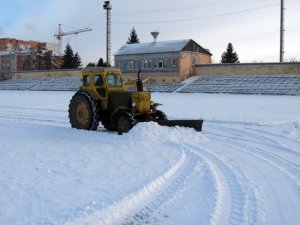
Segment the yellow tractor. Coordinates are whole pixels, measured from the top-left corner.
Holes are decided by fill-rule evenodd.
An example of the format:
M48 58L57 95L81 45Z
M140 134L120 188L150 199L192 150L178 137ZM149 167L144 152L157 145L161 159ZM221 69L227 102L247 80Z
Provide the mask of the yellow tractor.
M138 74L137 91L125 91L122 72L118 69L111 68L89 67L82 70L82 84L79 89L72 98L69 105L69 117L72 128L91 130L96 130L100 122L107 130L116 131L120 134L128 132L136 123L153 121L166 126L177 126L190 127L201 132L203 120L168 120L164 112L157 109L158 103L151 102L151 92L143 92L143 86Z

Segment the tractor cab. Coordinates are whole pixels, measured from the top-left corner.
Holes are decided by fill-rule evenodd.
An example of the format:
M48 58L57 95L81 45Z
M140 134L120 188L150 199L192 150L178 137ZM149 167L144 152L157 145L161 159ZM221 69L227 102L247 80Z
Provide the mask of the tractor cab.
M150 107L151 103L151 95L149 92L137 91L125 91L125 87L123 85L123 76L121 70L112 68L107 68L91 67L83 70L82 73L82 84L79 90L89 93L93 98L96 101L101 105L101 109L108 110L111 114L118 110L122 110L133 111L136 113L143 113L151 111Z
M96 100L107 100L110 92L123 91L125 90L123 86L123 76L120 70L118 69L107 68L97 67L87 67L89 68L85 68L82 72L82 85L80 86L80 90L89 92L94 98Z

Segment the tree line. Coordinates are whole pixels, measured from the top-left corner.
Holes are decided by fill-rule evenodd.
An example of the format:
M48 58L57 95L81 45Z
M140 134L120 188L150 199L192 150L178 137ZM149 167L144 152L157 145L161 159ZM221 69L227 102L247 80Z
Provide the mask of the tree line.
M57 58L58 57L53 57L51 52L42 53L38 48L37 51L35 62L37 69L48 69L57 68L66 69L77 68L82 66L82 62L78 52L74 53L70 45L68 43L61 59ZM220 63L240 63L238 54L234 49L232 43L228 43L226 50L222 53ZM133 27L130 32L127 42L127 44L134 44L140 42L135 27ZM91 62L86 65L89 67L107 67L112 66L107 64L101 57L97 63ZM29 67L32 59L28 58L25 62L25 66ZM296 62L295 59L290 62Z
M66 69L77 68L81 66L82 66L81 58L80 57L77 51L74 55L74 53L70 45L68 43L62 57L62 63L60 68L62 69ZM232 43L228 43L226 51L224 51L221 57L221 63L240 63L238 55L234 50ZM135 27L133 27L130 32L130 34L128 38L127 44L132 44L139 43L139 39ZM96 67L94 66L101 67L107 67L111 66L106 63L103 59L104 58L100 58L97 63L91 62L90 62L86 65L89 67Z
M21 66L22 66L22 70L26 71L31 70L48 70L56 68L58 68L60 59L58 56L54 56L52 52L52 51L42 49L39 45L36 49L32 48L28 50L29 54L23 59Z

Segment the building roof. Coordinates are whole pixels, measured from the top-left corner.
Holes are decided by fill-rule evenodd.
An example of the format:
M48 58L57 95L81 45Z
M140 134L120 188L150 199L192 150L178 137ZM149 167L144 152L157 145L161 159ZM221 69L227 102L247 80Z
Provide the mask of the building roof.
M26 54L24 55L28 54L31 54L31 51L29 50L15 51L6 50L4 51L0 51L0 56L6 56L18 54L16 55Z
M0 56L6 56L9 55L7 56L15 54L13 51L8 51L7 50L3 51L0 51Z
M193 42L197 44L200 48L201 52L208 54L212 54L211 53L203 48L191 39L185 39L183 40L163 41L155 42L143 43L129 44L125 44L114 54L117 55L126 55L141 54L162 53L176 52L180 52L191 42Z

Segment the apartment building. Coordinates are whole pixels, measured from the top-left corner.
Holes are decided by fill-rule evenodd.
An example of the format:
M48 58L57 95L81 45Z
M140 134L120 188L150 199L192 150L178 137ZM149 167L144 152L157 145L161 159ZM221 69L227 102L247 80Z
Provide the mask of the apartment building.
M10 79L13 72L25 70L33 70L37 69L35 63L37 52L37 48L43 52L51 51L55 56L58 51L58 45L52 43L32 41L28 41L20 40L12 38L0 38L0 79Z

